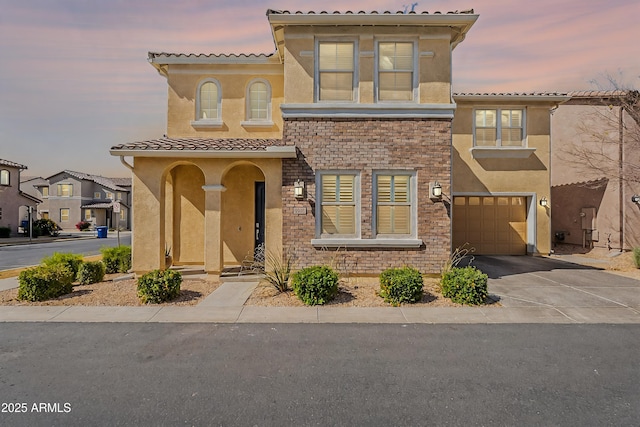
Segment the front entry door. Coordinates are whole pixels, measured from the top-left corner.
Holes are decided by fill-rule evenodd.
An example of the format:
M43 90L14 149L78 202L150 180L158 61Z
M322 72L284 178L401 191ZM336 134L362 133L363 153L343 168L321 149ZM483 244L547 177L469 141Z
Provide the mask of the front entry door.
M254 232L255 240L254 245L254 249L258 247L259 245L264 244L265 238L265 182L255 182L255 219L254 223L255 228Z

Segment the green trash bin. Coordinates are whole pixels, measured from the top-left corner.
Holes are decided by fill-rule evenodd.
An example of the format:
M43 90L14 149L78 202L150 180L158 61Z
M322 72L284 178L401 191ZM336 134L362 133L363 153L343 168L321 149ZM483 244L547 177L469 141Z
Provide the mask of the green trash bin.
M104 226L99 226L97 227L96 228L97 234L97 238L107 238L108 227Z

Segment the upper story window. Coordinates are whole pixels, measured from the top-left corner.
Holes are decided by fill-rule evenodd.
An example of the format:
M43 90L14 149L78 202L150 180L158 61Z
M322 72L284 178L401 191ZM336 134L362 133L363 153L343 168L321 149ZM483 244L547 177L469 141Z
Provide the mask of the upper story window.
M247 87L246 96L246 120L242 122L242 126L257 126L272 125L271 102L271 87L268 81L264 79L256 79L251 81Z
M198 86L196 96L196 120L192 122L192 126L210 126L217 127L222 126L221 113L221 88L219 82L211 77L202 81Z
M4 170L0 170L0 185L4 185L6 186L10 185L10 175L9 170L3 169Z
M525 146L525 131L524 133L525 111L522 109L476 109L475 116L474 145L480 147L521 147Z
M356 77L355 42L351 41L319 41L317 45L316 96L318 101L354 101L355 97Z
M43 197L48 197L49 195L49 188L48 186L45 186L41 187L41 192Z
M416 99L417 83L415 43L410 41L404 42L380 41L377 44L377 101L412 101Z
M106 199L113 200L113 193L109 192L106 192Z
M319 172L318 192L320 203L318 204L319 214L315 217L320 218L318 225L319 227L319 237L357 237L359 233L359 196L358 183L359 175L354 172L337 172Z
M57 187L57 195L61 197L72 197L73 195L73 185L71 184L58 184Z
M400 237L404 236L408 237L416 234L415 213L415 187L414 189L415 174L411 172L397 171L399 172L380 172L374 174L375 180L374 184L375 224L377 237Z
M101 199L101 192L94 192L94 199Z

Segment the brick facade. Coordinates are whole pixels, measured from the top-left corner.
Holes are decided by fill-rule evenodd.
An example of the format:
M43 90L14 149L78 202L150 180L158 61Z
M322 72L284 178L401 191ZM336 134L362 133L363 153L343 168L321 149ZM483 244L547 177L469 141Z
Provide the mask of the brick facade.
M349 274L377 274L385 268L409 265L417 268L424 273L438 273L443 263L449 256L451 243L450 238L451 224L449 203L431 202L428 196L429 182L440 181L445 195L450 194L451 160L451 124L450 120L425 119L342 119L322 118L318 119L285 119L283 134L285 145L295 145L298 149L298 158L283 160L283 246L296 252L298 267L332 262ZM360 171L361 226L361 239L372 239L374 231L372 223L373 203L372 199L373 173L378 170L415 170L417 181L417 237L424 242L419 249L385 248L347 248L322 250L311 246L311 240L316 238L315 203L315 171L340 169ZM305 181L307 196L305 200L295 200L293 186L297 179ZM297 208L306 208L306 215Z

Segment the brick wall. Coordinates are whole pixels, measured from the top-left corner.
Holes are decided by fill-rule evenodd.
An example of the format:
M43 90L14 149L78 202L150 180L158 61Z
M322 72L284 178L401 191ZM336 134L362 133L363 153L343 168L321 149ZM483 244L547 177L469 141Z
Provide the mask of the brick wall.
M450 252L450 223L449 204L432 202L428 196L429 182L437 180L441 183L445 194L450 194L449 187L451 172L451 122L447 120L395 119L287 119L284 124L283 137L286 145L294 145L299 148L297 159L283 159L283 245L295 251L298 267L333 262L350 274L376 274L388 267L414 266L424 273L437 273ZM315 170L345 169L360 171L361 205L361 239L373 238L372 213L373 172L381 169L415 170L417 179L417 235L424 243L420 249L385 248L381 249L357 248L321 250L313 247L310 240L315 238ZM295 200L293 186L297 178L306 181L307 200ZM301 214L293 208L305 208L307 214Z

